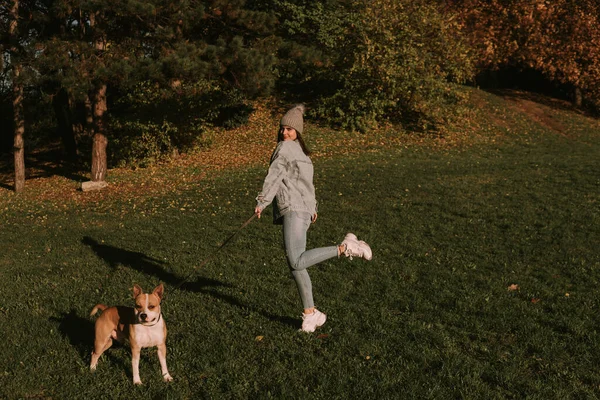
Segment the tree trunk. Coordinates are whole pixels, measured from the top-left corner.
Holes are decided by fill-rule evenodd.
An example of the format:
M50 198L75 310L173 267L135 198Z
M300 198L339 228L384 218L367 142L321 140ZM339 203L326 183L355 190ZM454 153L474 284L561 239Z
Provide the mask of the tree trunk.
M574 91L575 91L575 106L579 108L582 107L583 103L583 96L582 92L580 88L576 87Z
M107 155L106 151L108 140L105 134L104 123L104 114L107 109L106 98L106 92L107 88L106 84L99 84L95 91L93 99L94 137L93 136L92 162L91 181L96 182L105 181L107 170Z
M15 192L20 192L24 189L25 181L24 138L23 140L24 130L23 91L23 87L20 81L21 66L17 56L18 50L17 46L18 40L18 34L17 30L18 24L19 4L19 0L14 0L12 7L10 12L11 16L9 28L9 35L12 43L11 50L11 61L13 69L12 81L13 91L13 107L14 129L14 165L15 171L14 188Z
M13 97L14 129L14 167L15 171L14 188L15 192L19 192L23 191L25 184L25 163L24 156L25 152L23 135L24 133L23 98L23 88L19 81L19 77L21 69L20 65L13 65Z
M106 150L108 142L105 132L104 114L107 110L107 100L106 98L107 86L105 82L97 82L92 97L92 111L94 130L92 154L92 159L91 182L104 182L107 174L107 154ZM100 35L95 37L94 44L97 54L101 56L106 49L106 42L104 37ZM97 14L91 13L89 17L90 28L94 29L96 25L96 20Z

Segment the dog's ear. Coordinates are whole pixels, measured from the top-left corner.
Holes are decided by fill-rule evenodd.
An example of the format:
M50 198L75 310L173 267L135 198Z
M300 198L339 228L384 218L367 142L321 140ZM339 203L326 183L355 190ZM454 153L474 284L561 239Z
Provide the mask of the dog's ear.
M164 286L162 283L157 286L157 287L154 288L153 293L154 294L160 299L162 300L164 293Z
M141 294L143 293L143 289L139 286L140 285L134 284L133 290L134 298L136 298Z

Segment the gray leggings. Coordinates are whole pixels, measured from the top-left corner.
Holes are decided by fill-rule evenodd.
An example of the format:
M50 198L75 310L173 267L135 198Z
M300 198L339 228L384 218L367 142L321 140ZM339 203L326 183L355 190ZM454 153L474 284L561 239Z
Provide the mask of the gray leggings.
M338 246L332 246L306 250L306 234L311 222L311 217L309 213L299 212L291 212L283 216L283 236L287 259L291 272L296 282L303 305L305 309L314 307L311 281L308 273L306 269L311 266L331 258L338 256Z

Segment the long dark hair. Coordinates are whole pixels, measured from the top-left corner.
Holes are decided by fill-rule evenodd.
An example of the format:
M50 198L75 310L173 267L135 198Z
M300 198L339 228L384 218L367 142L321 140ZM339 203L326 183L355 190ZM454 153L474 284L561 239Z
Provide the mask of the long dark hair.
M297 131L296 130L297 137L296 141L297 140L300 145L303 152L306 156L310 156L311 152L306 145L303 139L301 134ZM280 127L278 133L278 140L276 141L280 142L284 140L283 135L283 131L284 131L283 127Z

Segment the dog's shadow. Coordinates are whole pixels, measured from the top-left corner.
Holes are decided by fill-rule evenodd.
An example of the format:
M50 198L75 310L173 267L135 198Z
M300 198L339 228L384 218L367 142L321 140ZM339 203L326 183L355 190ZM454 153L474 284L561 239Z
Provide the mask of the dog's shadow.
M242 303L237 299L233 297L219 292L216 288L223 287L230 288L234 287L233 285L209 278L198 278L194 281L187 281L183 278L164 269L166 264L160 260L148 256L142 253L122 249L111 245L100 243L96 240L88 236L83 236L82 243L89 246L97 255L108 263L112 269L116 269L120 264L143 273L155 276L161 281L173 288L193 292L206 294L221 300L242 310L247 310L258 313L262 315L269 320L291 326L296 328L298 324L293 318L275 315L265 311L254 308Z
M69 313L63 313L58 317L51 317L49 320L54 323L58 323L58 329L61 334L68 339L70 344L79 354L81 358L85 363L89 363L94 344L94 323L91 319L80 317L73 308ZM115 363L117 358L111 356L109 352L105 352L102 356L112 358ZM117 348L123 345L114 340L112 347Z

